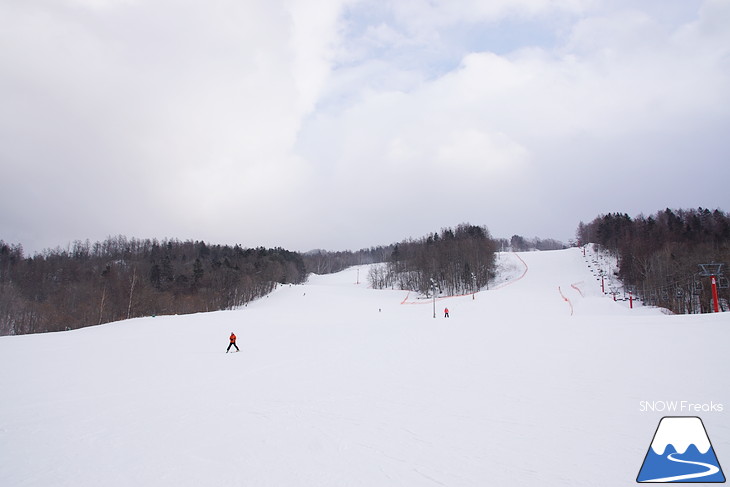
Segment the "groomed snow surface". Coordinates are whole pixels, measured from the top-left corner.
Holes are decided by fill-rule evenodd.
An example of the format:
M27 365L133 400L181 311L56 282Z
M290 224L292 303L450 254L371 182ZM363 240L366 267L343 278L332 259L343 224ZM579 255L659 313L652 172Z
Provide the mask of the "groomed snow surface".
M640 411L640 402L672 400L724 404L725 412L686 413L702 417L721 464L730 464L730 359L730 314L674 316L604 297L579 248L565 251L503 254L498 257L507 276L476 295L437 300L434 320L432 303L399 290L371 290L367 284L367 266L327 276L312 276L306 285L286 286L240 310L132 320L68 332L0 338L0 486L198 486L610 486L633 485L660 418L668 413ZM224 354L231 330L239 337L240 353ZM449 307L451 318L443 318L443 307Z

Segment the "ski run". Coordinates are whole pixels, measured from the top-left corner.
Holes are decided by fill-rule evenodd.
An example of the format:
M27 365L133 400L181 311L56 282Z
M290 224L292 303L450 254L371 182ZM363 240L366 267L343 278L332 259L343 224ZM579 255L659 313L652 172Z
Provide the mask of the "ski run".
M490 287L474 295L438 299L434 302L401 290L374 290L367 287L367 265L326 276L312 276L305 285L281 286L270 295L236 311L142 318L66 332L0 338L0 485L5 487L254 486L456 486L633 486L659 420L668 413L642 407L662 401L684 404L723 404L722 411L675 411L671 415L701 416L721 464L730 464L730 313L675 316L605 295L590 263L596 256L573 247L563 251L498 254L500 274ZM231 331L236 334L240 353L225 353Z

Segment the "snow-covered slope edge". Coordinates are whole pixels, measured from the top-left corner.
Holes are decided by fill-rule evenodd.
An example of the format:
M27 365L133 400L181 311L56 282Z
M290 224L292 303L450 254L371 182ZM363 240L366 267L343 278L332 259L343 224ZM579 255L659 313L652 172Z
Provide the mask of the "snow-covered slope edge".
M651 308L633 309L602 295L577 248L564 251L508 254L503 259L523 259L526 273L507 285L471 296L438 300L435 320L431 303L407 305L403 290L371 290L354 268L332 276L314 276L306 285L286 286L240 310L183 316L145 318L69 332L0 338L0 486L250 485L254 486L425 485L630 485L634 481L661 413L640 411L640 401L673 399L730 404L726 351L730 330L729 315L666 316ZM730 448L727 413L707 413L702 416L721 462ZM240 353L224 354L231 330L239 336ZM451 318L443 318L444 307L449 306Z

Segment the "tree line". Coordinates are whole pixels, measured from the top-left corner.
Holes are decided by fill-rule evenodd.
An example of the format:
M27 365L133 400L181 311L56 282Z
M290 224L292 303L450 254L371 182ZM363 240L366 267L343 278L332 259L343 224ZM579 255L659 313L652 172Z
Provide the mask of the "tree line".
M428 296L432 293L455 295L475 292L488 285L489 279L494 276L497 241L492 239L486 227L462 224L454 228L446 228L416 240L410 239L394 245L385 265L372 267L368 276L371 286L377 289L392 288L412 290Z
M700 264L723 263L726 275L718 277L719 297L726 308L730 298L727 276L730 272L727 266L730 261L730 215L722 211L700 208L675 210L666 209L648 217L641 215L631 219L627 214L613 213L599 216L589 223L580 222L576 236L580 244L589 243L600 244L618 257L619 264L618 277L643 300L649 304L664 307L681 314L688 313L709 312L711 308L711 289L709 277L703 276Z
M351 266L386 262L386 266L371 270L370 281L374 288L397 287L429 294L435 282L437 292L453 295L473 292L486 286L494 273L494 252L499 246L516 250L562 248L562 244L554 240L528 239L515 235L509 240L493 240L485 227L462 224L453 229L446 228L416 240L408 239L396 244L366 248L355 251L335 251L315 250L303 254L278 248L244 248L238 245L211 245L201 241L138 239L121 236L111 237L101 242L77 241L64 248L45 250L32 256L26 256L21 245L0 241L0 335L23 334L65 330L136 317L232 309L268 294L279 284L295 284L305 282L309 273L326 274L338 272Z
M354 266L383 262L387 260L394 246L392 245L361 249L357 251L329 251L318 249L307 252L302 255L307 272L321 275L339 272L347 268Z
M279 284L305 282L307 274L302 255L279 248L245 248L234 246L209 245L202 241L154 240L129 239L119 236L95 243L76 241L66 249L47 250L33 256L26 257L21 246L0 242L0 335L21 334L65 330L136 317L231 309L245 304L272 291Z
M541 251L554 250L559 250L567 248L564 243L554 239L544 239L536 237L529 239L519 235L514 235L509 239L498 239L497 241L500 248L507 249L507 248L515 252L524 251L530 251L537 250Z

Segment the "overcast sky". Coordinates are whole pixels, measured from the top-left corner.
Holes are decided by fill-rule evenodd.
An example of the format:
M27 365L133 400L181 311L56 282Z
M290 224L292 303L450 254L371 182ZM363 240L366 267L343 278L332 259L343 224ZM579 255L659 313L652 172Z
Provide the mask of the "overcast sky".
M0 0L0 240L22 244L28 252L121 234L130 237L196 239L212 243L275 246L301 251L319 248L346 250L392 243L466 222L487 226L493 235L572 239L578 223L608 212L651 214L666 207L730 210L730 0L205 0Z

